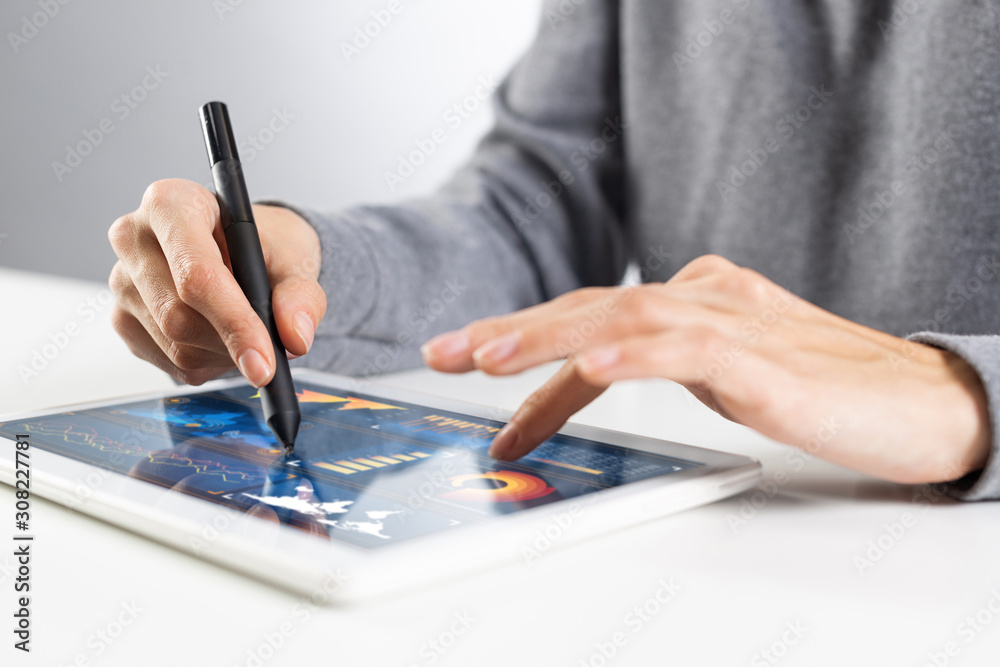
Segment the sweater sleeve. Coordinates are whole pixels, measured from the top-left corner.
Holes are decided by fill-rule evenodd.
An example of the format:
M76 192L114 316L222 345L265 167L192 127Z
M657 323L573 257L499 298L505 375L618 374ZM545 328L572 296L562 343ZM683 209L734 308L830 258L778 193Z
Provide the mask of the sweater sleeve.
M572 5L573 12L560 11L557 0L546 1L536 41L494 92L495 124L464 167L433 195L391 206L364 206L333 213L320 212L279 201L262 202L291 208L317 228L322 248L320 282L328 297L328 310L309 354L295 363L346 374L369 375L419 365L419 345L437 333L460 327L475 319L524 308L581 286L615 284L621 280L628 260L621 223L623 130L619 113L617 1L603 0Z
M946 485L948 494L960 500L1000 500L1000 431L997 427L1000 422L1000 336L974 335L958 335L922 332L908 336L909 340L938 347L954 353L968 363L977 373L986 391L991 429L991 442L989 455L984 469L970 474L961 479Z

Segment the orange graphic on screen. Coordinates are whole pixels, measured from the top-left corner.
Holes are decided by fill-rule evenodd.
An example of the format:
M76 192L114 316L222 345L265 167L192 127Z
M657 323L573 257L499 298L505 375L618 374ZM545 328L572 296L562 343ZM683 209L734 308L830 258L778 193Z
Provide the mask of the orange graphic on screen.
M545 496L555 491L555 488L548 486L544 480L535 476L515 471L497 471L484 473L461 475L450 478L452 487L460 487L456 490L442 494L442 498L460 501L489 503L496 502L510 502L531 500Z
M350 397L344 397L317 392L309 390L303 390L297 394L300 403L344 403L338 410L345 410L366 409L373 410L404 409L399 407L358 398ZM260 398L259 392L250 399Z

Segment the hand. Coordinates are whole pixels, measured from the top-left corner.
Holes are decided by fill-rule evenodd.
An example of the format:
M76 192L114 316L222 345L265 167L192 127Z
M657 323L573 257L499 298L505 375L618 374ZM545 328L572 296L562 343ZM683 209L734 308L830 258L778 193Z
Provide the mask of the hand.
M108 237L119 259L112 271L108 282L117 300L112 315L113 326L136 356L147 360L179 380L196 386L233 368L234 362L252 385L260 387L270 381L275 369L274 351L267 330L232 275L215 194L195 183L177 179L157 181L148 187L138 210L113 222ZM321 257L318 235L308 223L292 211L281 207L253 206L253 210L272 289L272 305L280 338L291 357L306 354L326 309L326 296L317 281Z
M798 298L761 275L716 256L706 256L689 263L671 281L624 288L585 288L511 315L481 320L431 340L423 347L426 363L443 372L465 372L476 368L493 375L513 374L544 362L569 357L562 369L523 404L494 440L490 454L506 461L523 456L559 429L569 416L598 396L612 381L660 376L681 383L712 409L773 439L796 446L825 459L870 474L906 484L954 480L985 465L991 433L985 393L974 370L950 352L904 340L841 318Z

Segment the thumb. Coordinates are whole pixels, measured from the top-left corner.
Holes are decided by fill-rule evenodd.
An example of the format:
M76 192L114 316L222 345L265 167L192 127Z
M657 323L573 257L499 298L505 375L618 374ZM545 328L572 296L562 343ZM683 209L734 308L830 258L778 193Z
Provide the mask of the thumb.
M571 358L544 385L529 396L494 439L489 451L491 457L501 460L514 460L530 452L561 428L572 415L598 397L607 387L588 384L577 373L575 362Z
M280 280L272 285L272 304L277 329L285 349L293 355L300 356L306 354L312 345L316 330L325 314L327 305L326 295L316 280L297 276L291 276Z

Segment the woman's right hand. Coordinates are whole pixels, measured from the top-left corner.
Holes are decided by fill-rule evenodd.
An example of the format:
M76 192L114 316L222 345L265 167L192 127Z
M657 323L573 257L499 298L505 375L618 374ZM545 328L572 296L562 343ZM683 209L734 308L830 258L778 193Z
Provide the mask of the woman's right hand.
M116 220L109 229L109 240L119 259L113 268L108 282L117 300L112 314L112 325L136 356L150 362L184 383L198 385L236 367L257 388L268 383L275 369L274 350L266 329L231 273L216 195L199 184L181 179L159 180L148 187L137 210ZM318 282L321 257L319 237L311 225L293 211L280 207L254 205L253 210L272 289L272 304L279 335L290 356L301 356L310 349L317 326L326 312L326 297Z

